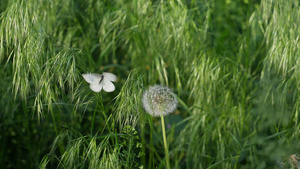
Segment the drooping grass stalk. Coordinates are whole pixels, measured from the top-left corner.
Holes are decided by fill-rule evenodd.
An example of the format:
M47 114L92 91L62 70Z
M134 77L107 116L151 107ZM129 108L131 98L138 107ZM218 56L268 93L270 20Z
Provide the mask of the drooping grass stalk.
M161 122L163 135L164 147L165 152L166 164L166 168L169 169L170 169L170 162L169 158L168 147L167 142L165 128L164 117L163 115L159 116L161 117Z

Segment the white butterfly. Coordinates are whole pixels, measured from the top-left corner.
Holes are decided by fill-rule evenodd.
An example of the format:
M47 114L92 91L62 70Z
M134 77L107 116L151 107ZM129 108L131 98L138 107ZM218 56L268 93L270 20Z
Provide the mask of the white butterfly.
M113 92L115 89L115 87L113 83L111 82L115 82L117 80L117 76L111 73L103 72L103 74L90 73L86 74L82 74L83 78L89 83L90 83L90 89L95 92L100 92L102 89L107 92Z

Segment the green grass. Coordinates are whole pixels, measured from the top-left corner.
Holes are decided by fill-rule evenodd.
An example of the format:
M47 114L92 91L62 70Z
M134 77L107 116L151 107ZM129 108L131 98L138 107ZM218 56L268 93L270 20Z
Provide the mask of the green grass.
M299 121L300 99L300 68L299 63L300 49L300 3L292 0L262 1L232 0L199 1L165 0L158 1L142 0L125 1L69 0L46 1L30 0L1 0L0 5L0 141L0 168L139 168L166 168L161 119L152 117L144 111L141 100L144 91L150 86L157 84L168 86L177 94L179 103L177 110L165 118L167 140L171 168L291 168L290 155L300 156L300 125ZM100 73L104 71L117 74L116 90L111 93L93 93L80 74L89 72Z

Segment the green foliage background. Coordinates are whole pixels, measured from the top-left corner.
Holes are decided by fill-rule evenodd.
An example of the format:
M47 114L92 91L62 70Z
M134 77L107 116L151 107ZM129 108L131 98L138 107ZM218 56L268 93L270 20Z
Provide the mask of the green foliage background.
M259 1L237 0L198 0L133 0L103 1L91 0L0 0L0 110L0 168L132 168L136 167L153 168L164 168L165 164L160 122L159 118L153 118L144 111L141 102L143 91L153 84L168 85L178 96L179 103L178 110L166 117L167 135L172 168L286 168L293 167L289 159L292 154L300 155L299 111L300 107L300 59L300 6L298 1L290 0L263 0ZM93 93L81 76L82 73L91 72L100 73L104 71L111 72L117 75L116 90L111 93Z

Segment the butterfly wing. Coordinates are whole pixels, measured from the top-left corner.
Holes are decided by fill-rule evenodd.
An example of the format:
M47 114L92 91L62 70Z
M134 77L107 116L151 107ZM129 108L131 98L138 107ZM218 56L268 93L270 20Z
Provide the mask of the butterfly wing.
M90 83L90 89L95 92L99 92L101 91L103 87L103 83L99 83L101 79L101 75L99 74L93 73L90 73L86 74L82 74L83 78L89 83Z
M101 75L99 74L93 73L89 73L87 74L82 74L83 77L88 83L93 84L99 83L99 82L101 79Z
M90 89L95 92L100 92L101 91L103 87L103 83L98 84L100 83L92 83L94 84L90 84Z
M106 79L110 81L115 82L117 80L117 76L112 73L104 72L103 73L104 79Z
M113 92L115 89L115 87L113 83L109 80L105 78L104 79L101 84L103 84L103 90L107 92Z
M95 92L100 92L102 89L107 92L113 92L115 89L115 87L113 83L111 82L115 82L117 80L117 76L111 73L104 72L102 75L94 73L82 74L83 78L89 83L90 83L90 89ZM102 76L103 74L103 79L102 79L101 75Z

